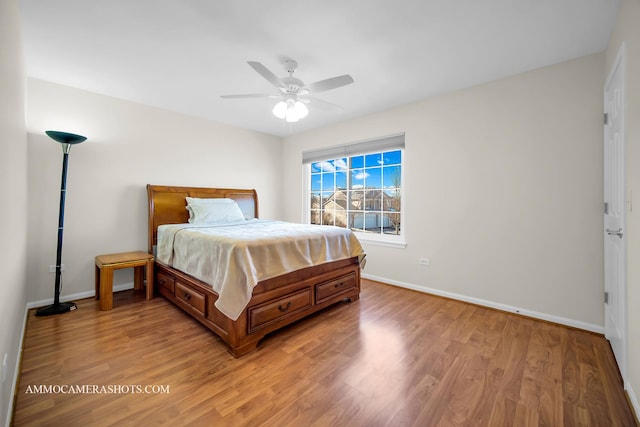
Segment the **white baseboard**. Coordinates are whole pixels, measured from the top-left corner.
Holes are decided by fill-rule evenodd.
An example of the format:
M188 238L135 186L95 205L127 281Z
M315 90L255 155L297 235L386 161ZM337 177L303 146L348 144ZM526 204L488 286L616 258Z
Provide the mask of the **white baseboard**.
M390 279L384 278L362 273L362 278L368 279L413 290L425 293L439 296L487 307L503 311L522 315L559 324L589 331L601 334L605 334L603 326L583 322L571 319L530 310L482 299L425 287Z
M5 424L6 427L10 427L13 416L14 410L14 405L16 389L18 384L20 369L21 365L23 344L28 314L28 308L25 307L22 326L20 333L20 337L18 350L16 360L14 365L15 367L13 378L12 386L9 395L8 405L7 412L7 416Z
M95 290L93 290L67 295L60 295L60 301L65 302L80 299L95 297ZM49 299L30 302L27 303L27 309L45 306L52 304L54 300L53 298ZM117 292L130 289L133 289L134 285L133 282L113 286L113 292Z
M627 393L629 399L636 417L636 420L640 419L640 404L631 386L628 381L625 384L625 389Z

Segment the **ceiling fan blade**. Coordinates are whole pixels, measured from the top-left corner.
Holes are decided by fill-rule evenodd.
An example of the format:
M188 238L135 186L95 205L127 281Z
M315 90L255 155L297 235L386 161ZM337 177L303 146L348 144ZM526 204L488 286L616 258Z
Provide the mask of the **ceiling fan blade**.
M257 72L263 77L277 87L280 88L285 86L281 80L274 74L262 64L260 62L252 61L248 61L248 64Z
M300 97L299 99L303 102L312 104L313 106L326 111L341 111L345 109L341 106L321 99L314 97L304 98Z
M316 92L321 92L337 88L354 82L353 78L349 74L339 76L319 81L305 86L306 89L313 93Z
M280 96L269 94L240 94L236 95L221 95L221 98L229 99L248 98L280 98Z

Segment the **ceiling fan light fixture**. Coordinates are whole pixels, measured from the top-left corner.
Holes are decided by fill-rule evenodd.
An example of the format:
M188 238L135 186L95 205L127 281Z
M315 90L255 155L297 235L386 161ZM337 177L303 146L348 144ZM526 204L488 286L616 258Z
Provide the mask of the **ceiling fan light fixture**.
M275 116L280 119L284 119L290 123L296 122L300 119L305 117L309 114L306 105L300 101L291 99L287 99L277 103L274 107L272 111Z
M286 122L291 123L297 122L300 118L294 108L293 103L292 103L287 106L286 118L285 116L285 118Z
M275 116L280 119L285 119L285 118L287 114L287 105L288 104L283 101L279 101L274 107L272 111Z
M304 103L300 101L296 101L293 106L293 110L297 115L299 119L306 117L308 114L308 109Z

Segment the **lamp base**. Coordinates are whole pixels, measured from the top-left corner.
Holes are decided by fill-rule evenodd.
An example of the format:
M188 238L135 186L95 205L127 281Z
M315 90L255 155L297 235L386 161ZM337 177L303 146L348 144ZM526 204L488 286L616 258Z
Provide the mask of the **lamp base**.
M62 303L54 304L37 309L35 315L38 316L46 316L60 314L77 309L76 304L72 302L66 302Z

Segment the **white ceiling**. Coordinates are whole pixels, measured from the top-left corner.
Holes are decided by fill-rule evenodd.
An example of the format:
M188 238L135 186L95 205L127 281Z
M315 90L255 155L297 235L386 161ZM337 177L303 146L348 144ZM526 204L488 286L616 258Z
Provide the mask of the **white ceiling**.
M621 0L188 0L19 0L22 14L27 74L32 77L279 136L301 132L443 93L605 50ZM221 94L276 93L275 88L245 63L250 60L261 62L281 78L286 75L280 61L284 57L294 58L300 64L295 76L308 83L347 73L354 77L355 83L317 95L320 99L343 106L342 111L326 111L310 105L310 116L290 126L271 115L274 99L220 99Z

